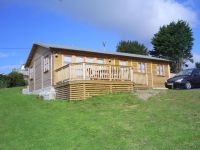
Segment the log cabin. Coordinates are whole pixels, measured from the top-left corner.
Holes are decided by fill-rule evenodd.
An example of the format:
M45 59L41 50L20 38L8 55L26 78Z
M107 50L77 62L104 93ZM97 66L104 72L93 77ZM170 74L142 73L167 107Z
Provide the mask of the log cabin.
M164 83L170 76L170 61L168 60L149 56L132 54L116 52L114 53L102 51L96 51L92 50L56 45L40 43L34 43L26 62L25 66L29 71L28 90L30 94L35 94L42 95L46 99L55 99L78 100L83 100L92 96L115 92L130 92L136 89L159 88L164 87Z

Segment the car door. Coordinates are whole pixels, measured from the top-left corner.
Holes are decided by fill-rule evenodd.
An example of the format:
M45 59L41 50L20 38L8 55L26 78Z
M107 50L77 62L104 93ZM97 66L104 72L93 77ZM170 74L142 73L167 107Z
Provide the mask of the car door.
M200 70L195 70L195 73L194 71L192 79L195 87L200 87Z
M197 81L198 79L197 83L197 86L200 87L200 70L198 70L197 77L198 75Z

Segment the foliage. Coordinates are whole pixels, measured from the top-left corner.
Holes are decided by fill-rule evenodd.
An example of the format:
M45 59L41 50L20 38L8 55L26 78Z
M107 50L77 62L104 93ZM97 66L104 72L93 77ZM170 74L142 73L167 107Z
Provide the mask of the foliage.
M139 43L140 42L134 41L120 41L117 46L117 52L131 53L133 54L148 55L148 50L144 45Z
M10 81L9 77L5 75L1 74L0 75L0 88L5 88L9 87Z
M177 22L172 22L168 25L165 25L160 28L159 32L154 35L153 40L152 38L153 50L149 53L153 56L169 59L173 61L171 65L171 71L174 72L179 72L186 63L188 61L189 61L193 62L192 57L193 57L191 52L193 44L193 35L192 30L187 22L181 20Z
M46 149L50 150L75 149L88 150L111 149L133 150L134 149L190 149L199 149L200 145L200 128L199 126L200 90L195 90L184 91L180 90L170 90L164 91L158 95L146 101L141 100L132 94L121 93L103 96L94 97L86 101L66 102L68 101L42 101L33 96L25 95L20 94L20 88L0 89L0 148L6 150L14 149L18 150L33 149L41 150Z
M9 73L11 74L5 75L0 74L0 88L5 88L14 87L23 86L27 85L26 81L24 79L23 74L13 71L14 72Z
M26 83L24 79L23 74L13 71L13 73L12 71L9 75L8 73L8 76L10 80L10 82L9 87L13 87L24 86L26 85Z
M200 62L196 62L195 64L196 68L200 68Z

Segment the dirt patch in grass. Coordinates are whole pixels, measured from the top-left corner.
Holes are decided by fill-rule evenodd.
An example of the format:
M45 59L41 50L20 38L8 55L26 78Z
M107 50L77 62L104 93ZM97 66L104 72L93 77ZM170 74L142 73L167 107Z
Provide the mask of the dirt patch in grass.
M143 100L147 100L152 97L164 92L166 92L166 90L162 89L164 90L160 90L152 89L150 90L135 90L134 93L135 95L139 97L139 98Z

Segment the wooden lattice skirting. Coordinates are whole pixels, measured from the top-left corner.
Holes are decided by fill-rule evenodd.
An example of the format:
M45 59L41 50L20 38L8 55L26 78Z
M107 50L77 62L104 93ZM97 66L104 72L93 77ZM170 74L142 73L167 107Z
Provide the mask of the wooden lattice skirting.
M98 95L101 95L114 92L132 92L134 88L134 83L129 81L97 81L93 80L95 81L71 81L63 83L61 83L55 86L56 92L56 97L57 99L76 100L83 100L90 97Z

